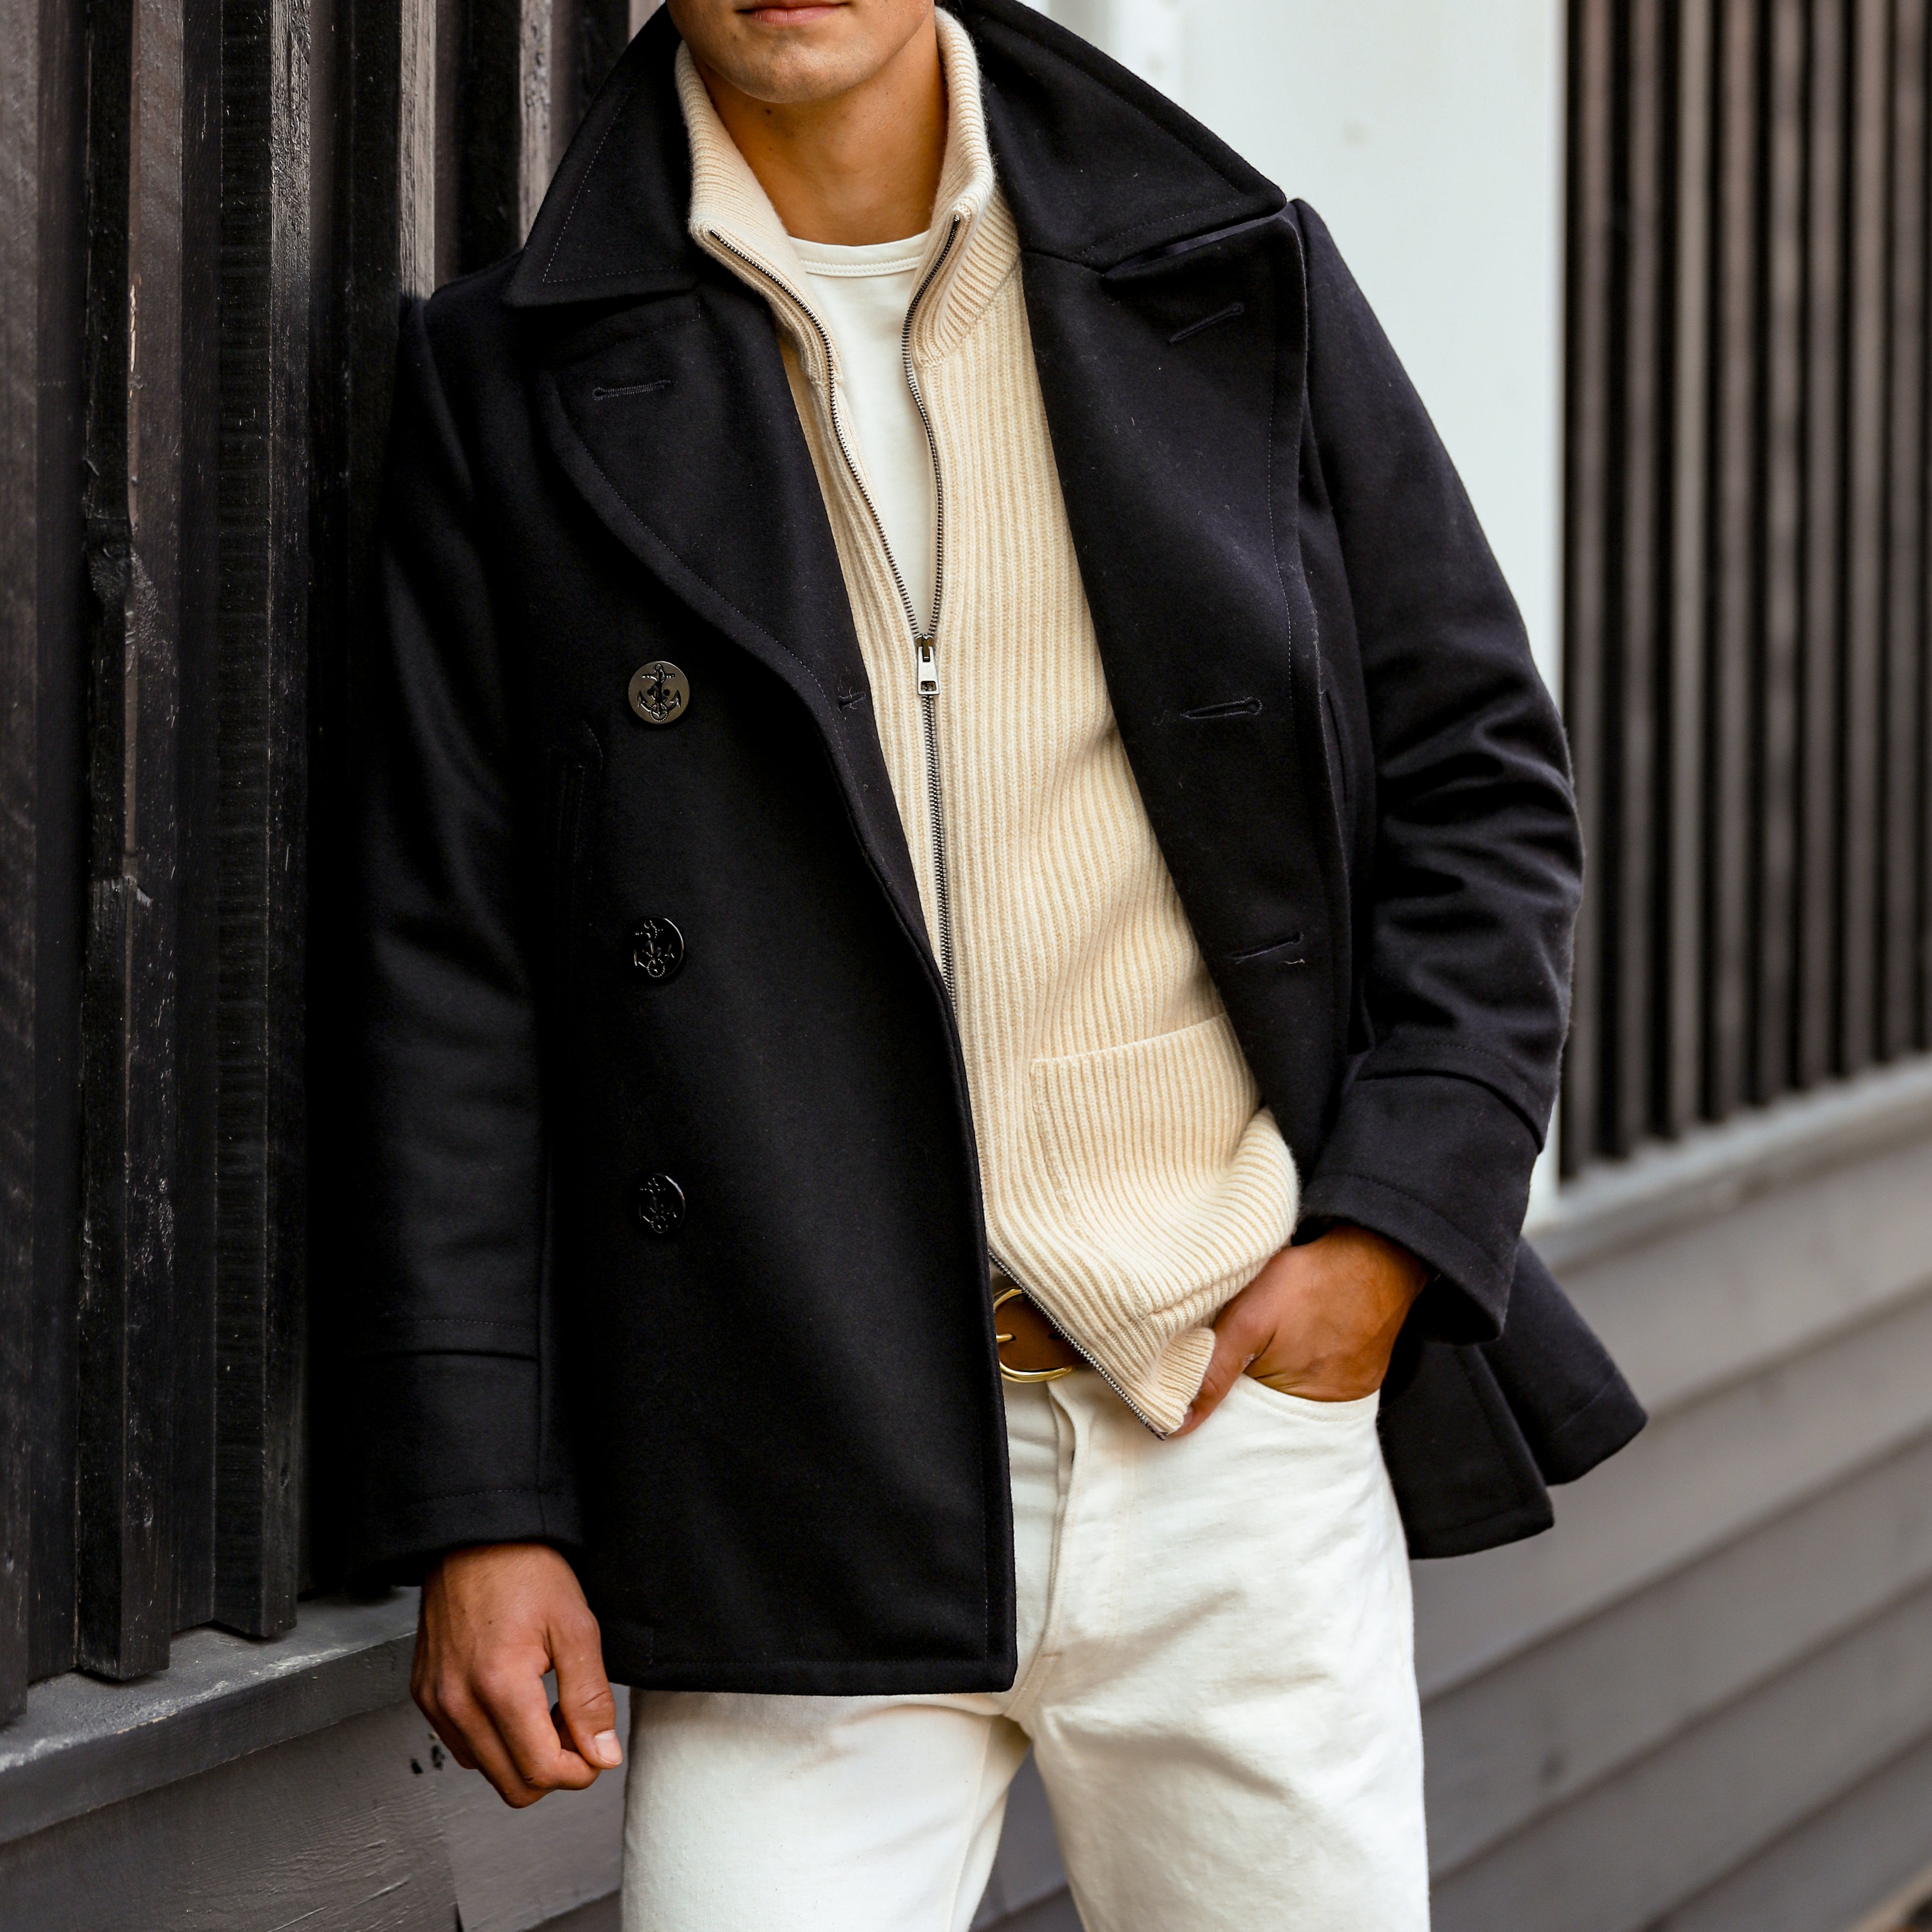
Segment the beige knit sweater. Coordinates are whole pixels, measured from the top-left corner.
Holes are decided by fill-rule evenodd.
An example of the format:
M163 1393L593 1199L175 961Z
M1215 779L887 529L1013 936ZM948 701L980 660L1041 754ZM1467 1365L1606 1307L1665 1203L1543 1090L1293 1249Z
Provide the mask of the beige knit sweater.
M995 184L970 36L943 10L938 16L949 101L949 136L926 265L944 259L917 306L910 350L939 452L945 532L934 713L952 923L955 1004L975 1118L991 1250L1156 1431L1178 1427L1211 1355L1213 1315L1290 1237L1298 1208L1294 1165L1235 1040L1151 831L1115 723L1064 505L1030 346L1013 222ZM686 50L676 69L694 164L690 226L695 240L770 302L847 582L886 764L918 875L929 932L940 928L914 637L877 527L833 431L836 349L805 301L805 271L772 206L717 116Z

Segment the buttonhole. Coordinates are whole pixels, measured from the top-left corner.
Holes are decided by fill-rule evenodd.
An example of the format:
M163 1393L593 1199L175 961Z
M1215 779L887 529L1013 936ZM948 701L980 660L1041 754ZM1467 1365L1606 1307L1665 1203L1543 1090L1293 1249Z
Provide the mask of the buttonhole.
M1168 340L1170 346L1177 345L1192 336L1222 322L1238 317L1244 313L1245 304L1238 301L1217 311L1186 326L1170 335Z
M1256 716L1264 709L1260 699L1252 695L1188 710L1182 714L1186 719L1196 722L1210 722L1224 718Z
M600 401L653 392L669 386L670 378L662 378L645 382L616 386L595 386L592 392L592 399Z

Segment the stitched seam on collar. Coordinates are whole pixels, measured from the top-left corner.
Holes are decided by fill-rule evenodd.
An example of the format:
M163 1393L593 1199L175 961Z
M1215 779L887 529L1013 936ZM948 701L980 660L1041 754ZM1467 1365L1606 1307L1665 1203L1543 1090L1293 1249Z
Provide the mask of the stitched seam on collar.
M542 279L544 285L551 285L550 271L579 202L606 146L638 84L634 79L626 88L614 108L610 119L583 175L545 262ZM568 285L570 282L603 279L596 276L568 278L557 285Z

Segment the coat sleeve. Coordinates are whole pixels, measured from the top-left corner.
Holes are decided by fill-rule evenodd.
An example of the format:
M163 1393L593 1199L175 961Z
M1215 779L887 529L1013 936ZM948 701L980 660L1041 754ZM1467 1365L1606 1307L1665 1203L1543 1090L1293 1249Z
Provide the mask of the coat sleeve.
M1329 502L1357 638L1374 754L1376 817L1370 890L1358 896L1355 969L1369 1034L1303 1196L1307 1216L1358 1222L1400 1241L1442 1276L1416 1311L1424 1329L1444 1340L1480 1342L1502 1331L1532 1167L1553 1112L1568 1016L1573 928L1580 890L1582 856L1564 732L1532 658L1524 626L1464 490L1418 395L1318 218L1298 203L1308 286L1308 410L1320 481Z
M483 1541L577 1539L575 1504L547 1441L542 1352L545 1192L527 848L513 803L506 696L480 550L472 477L435 364L423 305L412 305L402 330L377 566L381 622L356 711L361 744L354 931L349 1214L354 1263L344 1286L341 1342L347 1380L350 1553L356 1568L406 1579L439 1550Z

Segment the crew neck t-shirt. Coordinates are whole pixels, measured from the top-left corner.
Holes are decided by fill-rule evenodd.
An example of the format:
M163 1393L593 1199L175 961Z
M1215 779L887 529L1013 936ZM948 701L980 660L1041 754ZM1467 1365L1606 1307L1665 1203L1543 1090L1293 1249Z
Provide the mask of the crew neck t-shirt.
M902 336L930 233L885 243L846 247L794 239L811 286L805 292L832 337L839 367L838 406L922 631L932 620L936 565L936 503L932 458L922 424L905 375Z

